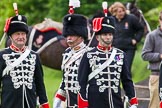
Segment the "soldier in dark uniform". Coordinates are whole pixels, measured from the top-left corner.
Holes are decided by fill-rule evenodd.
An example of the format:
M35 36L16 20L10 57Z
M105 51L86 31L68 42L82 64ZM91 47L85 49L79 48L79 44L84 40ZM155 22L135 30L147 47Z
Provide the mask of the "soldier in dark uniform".
M61 84L61 85L55 96L53 108L62 108L61 105L61 101L63 101L67 100L67 108L78 108L77 105L77 94L79 90L78 75L78 68L83 54L85 53L86 49L86 45L84 44L84 40L86 40L88 36L87 21L87 20L83 15L75 14L69 14L65 16L63 20L63 36L66 37L67 41L67 43L69 46L70 47L66 49L63 55L62 68L63 74L63 78Z
M126 94L129 98L130 108L137 108L138 102L136 97L134 88L133 83L131 78L131 74L127 66L127 63L124 52L116 48L111 46L114 32L115 32L114 21L112 18L106 17L103 17L99 18L95 18L93 21L93 31L95 32L96 36L96 37L99 42L97 47L89 51L88 51L83 55L78 72L78 79L80 87L80 91L78 94L78 104L79 108L122 108L124 107L121 96L120 81L121 81Z
M0 53L0 78L2 90L1 101L2 108L36 108L37 104L37 98L39 98L40 108L49 108L49 106L47 98L44 84L43 79L43 72L41 64L38 55L34 52L28 49L25 45L25 44L27 40L28 29L26 16L18 15L8 19L5 26L5 30L10 39L11 39L12 43L9 47L1 50Z

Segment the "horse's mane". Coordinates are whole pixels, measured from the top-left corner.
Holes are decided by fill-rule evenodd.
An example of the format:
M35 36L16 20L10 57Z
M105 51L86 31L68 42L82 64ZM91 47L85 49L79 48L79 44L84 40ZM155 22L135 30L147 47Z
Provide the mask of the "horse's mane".
M53 21L53 20L49 18L45 18L43 22L41 23L37 23L39 24L34 25L34 29L35 28L43 32L44 31L48 30L50 28L54 28L60 31L61 32L62 32L63 24L60 22Z

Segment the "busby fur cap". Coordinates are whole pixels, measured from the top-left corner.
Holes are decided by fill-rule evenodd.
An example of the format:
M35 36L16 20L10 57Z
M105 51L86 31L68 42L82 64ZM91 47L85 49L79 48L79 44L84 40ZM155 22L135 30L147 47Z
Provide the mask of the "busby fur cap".
M11 18L11 19L7 33L8 36L10 36L14 33L20 31L26 32L26 34L27 34L29 30L28 29L27 22L27 18L26 17L22 15L17 15L19 16L15 16Z
M95 26L101 26L98 28L101 28L96 31L94 31L96 35L99 35L105 33L110 33L114 34L115 32L115 23L113 18L111 17L102 17L101 20L102 18L101 23L97 23L99 24ZM95 20L94 18L93 22ZM94 25L94 24L93 23L93 25Z
M77 14L70 14L66 15L63 19L63 36L66 37L70 35L74 35L82 37L86 40L88 37L88 31L87 24L87 20L83 15Z

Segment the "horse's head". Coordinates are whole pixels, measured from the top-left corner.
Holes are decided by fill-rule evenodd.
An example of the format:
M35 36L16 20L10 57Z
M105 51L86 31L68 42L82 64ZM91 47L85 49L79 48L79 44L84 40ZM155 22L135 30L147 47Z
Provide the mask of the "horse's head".
M128 12L132 14L133 14L139 18L141 13L140 14L140 9L138 8L136 4L136 0L133 0L130 2L125 3L125 6Z
M136 4L136 0L133 0L130 2L125 3L125 7L126 7L128 13L133 14L138 18L140 23L144 26L144 35L146 35L149 31L150 33L151 29L149 25L142 12L143 11L139 9Z

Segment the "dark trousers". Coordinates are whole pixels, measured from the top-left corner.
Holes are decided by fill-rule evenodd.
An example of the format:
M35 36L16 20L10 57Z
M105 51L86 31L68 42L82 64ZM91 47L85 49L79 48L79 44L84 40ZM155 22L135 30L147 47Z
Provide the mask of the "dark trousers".
M134 58L135 54L135 50L122 50L126 53L126 57L128 64L127 63L130 73L131 71L132 65Z
M87 108L124 108L121 98L120 94L109 93L107 90L104 92L98 92L98 89L94 88L96 87L91 87L89 90L88 97L89 107Z
M68 95L66 96L68 96L67 101L67 107L65 108L78 108L77 105L77 94L74 93L70 91L67 92Z

